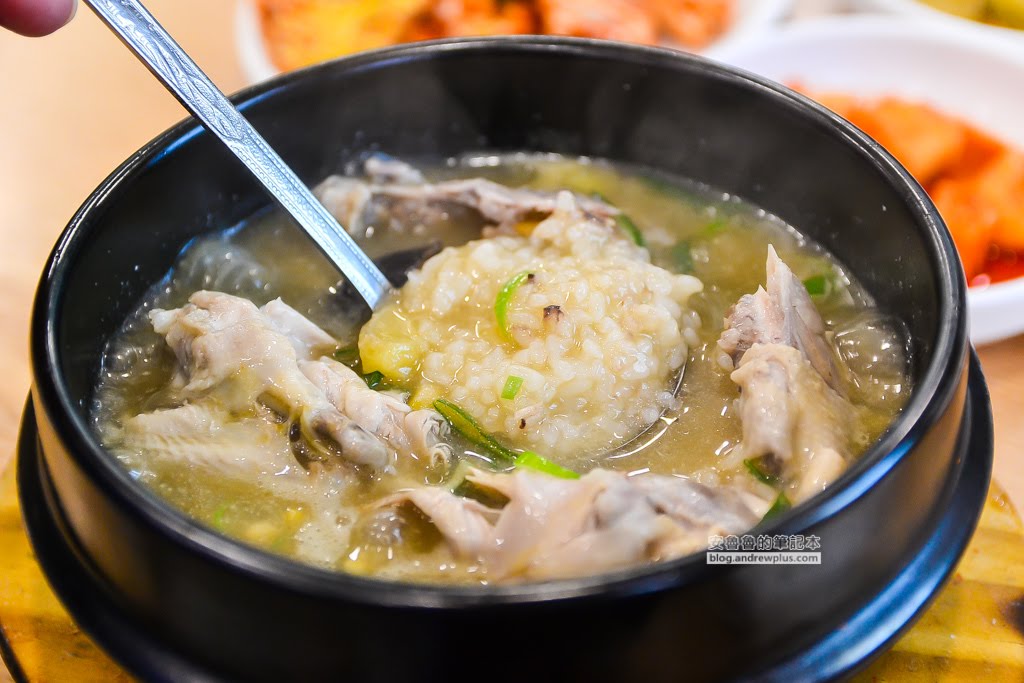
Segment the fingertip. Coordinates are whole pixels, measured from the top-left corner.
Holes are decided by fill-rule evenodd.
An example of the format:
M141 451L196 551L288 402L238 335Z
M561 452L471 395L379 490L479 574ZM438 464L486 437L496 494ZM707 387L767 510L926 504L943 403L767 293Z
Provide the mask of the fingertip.
M66 17L63 22L58 28L60 28L69 23L74 19L77 13L78 5L77 0L66 0L70 6L67 13Z
M38 37L50 34L70 22L77 12L77 0L0 0L0 25L22 35L33 37Z

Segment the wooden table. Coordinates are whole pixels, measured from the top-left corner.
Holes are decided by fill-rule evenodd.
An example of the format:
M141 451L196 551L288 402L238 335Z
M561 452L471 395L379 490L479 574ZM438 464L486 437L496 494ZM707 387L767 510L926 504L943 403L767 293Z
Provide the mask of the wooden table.
M116 166L140 146L184 115L180 107L86 9L80 9L79 16L66 28L45 39L27 39L0 32L0 244L0 385L0 471L12 454L19 419L29 384L27 353L28 321L33 293L46 258L61 229L90 191ZM1024 336L979 350L994 403L996 427L996 476L1020 510L1024 505ZM227 0L149 0L147 4L222 89L231 92L245 85L234 54L232 26L234 3Z

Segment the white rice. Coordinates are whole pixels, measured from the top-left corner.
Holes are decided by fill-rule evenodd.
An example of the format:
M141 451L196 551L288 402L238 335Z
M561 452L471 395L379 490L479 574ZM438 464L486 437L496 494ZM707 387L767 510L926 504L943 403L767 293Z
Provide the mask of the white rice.
M388 336L376 334L393 314L404 320L415 347L419 372L411 375L414 404L443 397L459 405L485 428L508 445L563 457L600 451L630 437L655 420L676 401L669 390L688 356L688 343L696 343L700 317L686 306L689 297L703 287L693 276L674 274L651 264L647 249L634 245L614 223L582 215L569 193L561 194L558 211L540 224L528 235L500 235L444 250L411 276L396 302L379 313L362 329L360 351ZM496 320L495 303L502 287L518 273L534 274L515 291L507 310L511 340L503 335ZM523 378L521 387L512 400L501 397L509 376Z

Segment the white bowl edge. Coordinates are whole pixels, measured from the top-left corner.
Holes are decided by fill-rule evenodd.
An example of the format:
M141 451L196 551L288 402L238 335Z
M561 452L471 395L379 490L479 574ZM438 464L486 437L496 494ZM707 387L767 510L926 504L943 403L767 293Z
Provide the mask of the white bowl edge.
M236 53L243 73L248 83L253 84L270 78L281 73L273 63L267 50L256 6L251 0L237 0L236 5L234 23Z

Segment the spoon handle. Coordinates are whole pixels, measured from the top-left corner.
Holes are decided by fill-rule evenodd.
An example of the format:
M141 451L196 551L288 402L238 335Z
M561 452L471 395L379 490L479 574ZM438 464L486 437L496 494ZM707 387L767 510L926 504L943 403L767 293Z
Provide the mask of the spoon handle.
M343 273L373 310L391 288L387 279L295 174L140 2L133 0L84 0L111 30L129 47L176 98L216 136L224 143L310 236L324 253Z

